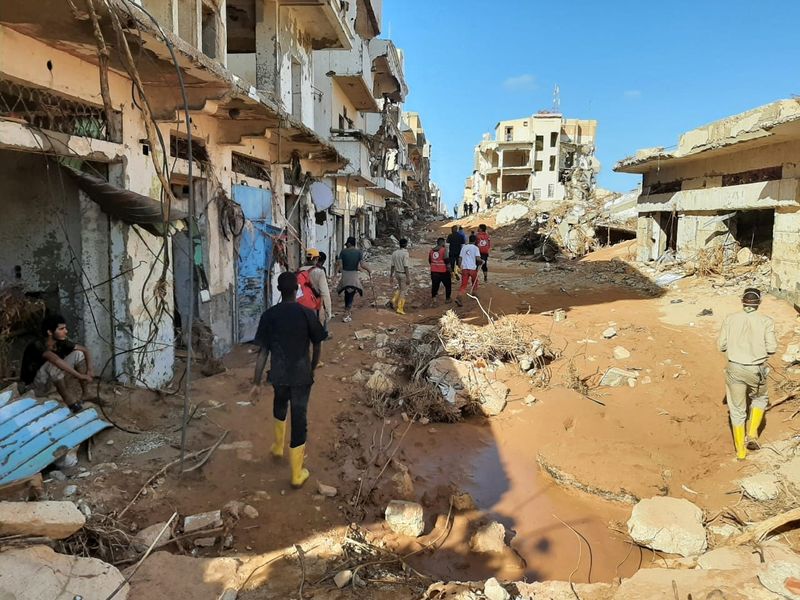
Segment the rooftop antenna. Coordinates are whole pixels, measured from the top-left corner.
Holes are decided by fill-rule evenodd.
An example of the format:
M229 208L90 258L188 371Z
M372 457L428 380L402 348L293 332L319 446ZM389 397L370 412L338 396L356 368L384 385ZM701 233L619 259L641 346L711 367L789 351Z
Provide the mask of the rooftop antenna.
M555 84L553 92L553 113L560 113L560 88L558 84Z

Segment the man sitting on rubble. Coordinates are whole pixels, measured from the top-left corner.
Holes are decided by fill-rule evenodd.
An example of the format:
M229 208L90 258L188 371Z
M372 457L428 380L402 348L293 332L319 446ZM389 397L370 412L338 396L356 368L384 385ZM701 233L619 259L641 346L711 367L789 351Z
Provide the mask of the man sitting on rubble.
M759 430L768 402L767 377L769 370L766 364L768 357L776 352L777 346L773 320L768 316L757 313L761 300L761 292L755 288L747 288L742 298L743 311L730 315L724 320L718 341L719 350L727 354L728 364L725 372L727 401L733 433L737 460L744 460L748 449L755 450L759 448L757 441ZM751 396L751 417L746 437L745 430L748 396Z
M88 386L93 380L94 375L89 351L84 347L69 340L66 320L63 316L55 314L46 317L42 324L42 336L28 345L24 351L21 366L21 379L27 388L31 387L37 397L46 396L53 385L66 405L75 413L83 409L82 401L88 398ZM79 381L83 396L77 400L68 389L66 375Z

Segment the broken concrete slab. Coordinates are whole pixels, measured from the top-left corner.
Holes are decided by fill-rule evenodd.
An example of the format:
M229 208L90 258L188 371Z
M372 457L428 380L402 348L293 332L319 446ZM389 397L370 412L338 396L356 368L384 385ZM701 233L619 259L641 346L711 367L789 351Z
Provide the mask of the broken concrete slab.
M571 584L566 581L545 581L532 583L518 582L514 584L521 599L526 600L575 600L576 594L580 600L610 600L614 598L615 585L605 583L583 584L579 583Z
M760 583L766 588L782 597L792 600L800 600L800 593L798 593L795 585L791 590L787 585L787 580L791 578L796 580L800 580L800 566L797 562L781 561L771 561L762 565L758 570L757 576Z
M40 502L0 502L0 536L15 535L48 537L52 539L64 539L75 533L85 525L86 517L72 501L42 501Z
M616 336L617 335L617 331L615 327L609 327L603 331L602 336L606 339L610 339Z
M412 337L413 341L422 341L427 335L431 334L437 330L437 327L433 325L417 325L413 328Z
M361 341L371 339L375 337L375 331L368 329L363 329L361 330L357 330L354 334L355 339Z
M142 564L130 584L130 600L217 600L230 589L234 590L239 589L244 578L239 572L241 560L232 558L194 558L161 551L152 554Z
M739 481L743 491L750 498L757 501L767 501L775 499L779 496L780 492L779 484L775 475L771 473L761 473L744 478Z
M440 357L429 362L427 376L429 381L454 392L452 396L452 402L459 408L464 406L473 401L477 402L480 410L486 416L494 416L500 413L505 408L510 390L506 384L496 379L490 379L487 374L479 370L468 362L455 359L451 357Z
M389 336L384 333L380 333L375 336L375 342L377 348L383 348L387 345L389 340Z
M201 513L185 517L183 527L184 533L190 533L201 530L218 528L224 524L221 515L221 511L217 510L204 513Z
M627 385L631 385L631 381L635 385L638 375L637 371L623 369L616 367L612 367L607 370L600 381L600 386L613 387L622 387Z
M703 524L703 511L688 500L670 497L654 497L641 500L634 508L627 524L628 531L634 541L650 548L686 557L700 554L706 551L707 544L706 533Z
M741 570L719 570L687 569L679 570L660 568L656 569L641 569L629 579L623 581L613 597L614 600L674 600L676 587L679 598L685 598L690 592L693 598L729 600L776 600L775 595L764 588L759 582L756 576L756 570L752 568Z
M698 568L709 570L731 570L751 568L751 569L760 564L760 558L757 552L748 547L740 546L734 546L728 547L724 546L710 551L698 557L697 562Z
M424 532L424 511L422 506L418 503L401 500L394 500L390 502L385 511L385 518L388 525L395 533L412 537L418 537Z
M492 522L479 528L472 536L469 543L471 551L481 554L503 554L506 550L505 535L506 531L504 525L498 522Z
M7 550L0 554L0 597L4 600L73 600L79 596L86 599L107 598L125 580L117 568L97 559L71 556L57 553L47 546L34 546L29 548ZM115 600L126 600L130 590L126 584L115 596Z
M630 358L631 354L627 349L622 346L616 346L613 350L613 354L614 358L618 360L622 360Z

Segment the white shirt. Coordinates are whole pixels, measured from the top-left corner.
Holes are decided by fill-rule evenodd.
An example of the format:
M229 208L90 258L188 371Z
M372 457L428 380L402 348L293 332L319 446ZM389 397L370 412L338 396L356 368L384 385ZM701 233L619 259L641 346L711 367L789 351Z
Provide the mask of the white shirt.
M473 244L469 243L462 247L460 254L462 270L477 270L477 265L476 260L480 255L478 247Z

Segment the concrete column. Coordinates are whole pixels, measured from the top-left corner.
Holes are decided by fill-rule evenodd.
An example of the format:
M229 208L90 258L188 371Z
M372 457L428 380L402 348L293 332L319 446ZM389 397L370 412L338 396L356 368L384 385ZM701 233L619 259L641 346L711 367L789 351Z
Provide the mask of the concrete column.
M776 209L773 230L772 267L773 271L771 285L774 290L779 292L794 302L800 302L800 254L796 251L800 243L800 209L793 207L782 207Z
M278 50L278 3L274 0L265 0L256 2L256 87L260 90L272 93L276 99L280 97L277 48Z

